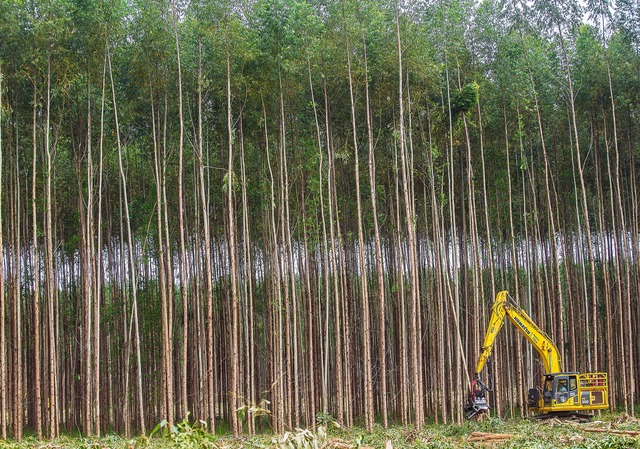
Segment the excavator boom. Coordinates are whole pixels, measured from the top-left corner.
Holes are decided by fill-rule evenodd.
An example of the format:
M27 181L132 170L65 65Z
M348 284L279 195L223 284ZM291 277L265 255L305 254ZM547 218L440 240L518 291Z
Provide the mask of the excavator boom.
M475 373L480 374L492 352L496 338L502 327L506 318L513 324L532 345L540 355L545 368L546 373L561 372L562 366L559 352L557 348L550 337L539 328L523 310L514 303L508 301L508 291L501 291L497 296L492 308L492 312L482 348L481 353L477 361Z

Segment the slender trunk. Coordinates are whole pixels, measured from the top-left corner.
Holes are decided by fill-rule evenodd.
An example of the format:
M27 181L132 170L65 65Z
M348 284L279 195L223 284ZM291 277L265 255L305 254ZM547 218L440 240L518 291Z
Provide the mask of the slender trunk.
M37 93L36 82L34 80L33 115L33 127L32 184L31 199L32 211L33 265L34 266L33 327L34 367L35 407L36 417L35 415L36 431L39 440L41 440L43 435L42 422L42 402L41 379L40 304L40 284L38 236L37 215L37 196L36 191L37 179ZM3 282L4 276L2 273L2 264L0 264L0 282ZM1 241L2 231L0 227L0 248L3 247ZM0 291L3 292L4 288L0 285ZM1 90L0 88L0 102L1 100ZM2 196L0 191L0 201Z
M281 433L284 429L284 391L282 377L284 372L282 350L282 327L281 316L282 302L281 279L279 267L280 261L275 213L276 206L275 193L275 179L271 162L266 109L263 100L262 104L264 124L265 145L270 184L270 205L269 209L271 250L271 276L275 286L271 307L273 328L272 363L271 386L276 390L272 393L273 399L273 428L276 433Z
M174 16L174 33L177 61L178 85L178 104L179 128L179 148L178 189L178 202L180 253L180 292L183 316L182 345L182 362L181 366L182 370L181 381L181 410L183 418L186 419L188 415L187 392L188 332L188 291L187 268L185 235L186 231L185 226L184 181L184 130L183 107L182 80L182 74L180 52L177 25L177 18ZM178 14L174 10L174 15Z
M10 251L12 259L12 299L13 305L8 309L14 313L11 318L12 324L12 355L8 355L12 365L11 381L13 393L12 404L13 438L18 441L22 440L22 428L23 412L22 397L23 393L22 362L22 318L21 305L22 301L21 262L20 252L22 246L21 239L21 206L20 183L20 154L18 142L16 140L15 145L13 182L12 221L11 231L12 235L12 251Z
M167 284L168 280L163 227L163 203L162 190L164 185L158 143L153 92L150 78L149 82L152 130L154 153L154 175L156 186L157 218L158 234L158 263L161 307L162 361L162 377L163 399L161 415L171 427L174 423L173 370L172 343L171 338L169 316L169 297Z
M231 377L230 394L231 426L234 436L238 436L242 430L236 411L238 407L239 361L238 303L237 282L236 275L237 271L236 252L235 219L233 196L233 148L235 135L232 126L231 95L231 58L227 31L225 48L226 62L226 86L227 112L226 117L228 144L227 193L228 218L229 234L230 277L231 287Z
M327 90L326 77L323 77L323 89L325 104L325 122L328 156L328 188L329 224L331 248L330 252L331 272L333 283L334 314L335 352L334 360L335 364L335 374L334 376L336 388L336 417L338 422L342 423L344 419L344 393L343 370L343 336L340 323L341 323L340 305L342 301L342 294L339 283L340 268L338 265L339 244L336 229L339 228L339 218L336 205L335 184L335 166L334 161L335 157L331 135L328 94Z
M137 394L138 398L140 430L142 434L146 434L146 428L142 379L141 353L137 298L137 282L136 267L129 209L126 178L123 164L118 115L116 98L110 54L107 53L110 80L111 84L113 106L115 123L119 173L122 187L124 208L124 217L126 222L130 277L132 300L132 317L135 335L137 379Z
M506 110L503 104L503 115L505 134L505 146L507 170L507 175L509 214L510 245L511 253L511 268L513 272L514 282L514 291L516 303L519 304L519 293L520 289L519 280L519 265L517 256L515 231L513 215L513 203L512 182L510 156L510 151L508 135L508 130L506 114ZM518 397L524 397L524 392L522 374L522 359L521 340L516 338L516 349L517 385L516 385ZM521 418L523 413L523 408L520 408ZM519 133L522 131L519 128Z
M84 409L84 430L86 435L93 435L93 423L92 419L93 403L92 379L94 375L92 371L92 324L91 320L93 308L93 280L96 275L92 272L93 246L93 236L91 231L93 223L93 186L94 178L93 171L91 122L91 102L90 89L88 89L87 98L87 137L86 141L87 149L87 194L85 218L83 233L85 234L84 241L83 270L83 286L84 308L83 324L85 336L84 345L84 363L85 367L84 392L85 398ZM79 197L82 198L81 189L79 189Z
M205 172L203 140L203 131L202 120L203 116L202 105L202 90L204 82L202 74L201 43L199 40L198 45L198 155L201 204L204 230L205 256L206 294L207 309L211 314L208 318L208 328L212 329L213 294L212 275L211 244L210 217L208 198L205 186ZM208 343L208 364L207 379L208 383L207 387L208 395L207 400L209 413L207 419L212 433L215 433L214 390L212 370L213 356L212 352L213 350L212 333L211 336L210 346Z
M96 435L100 437L101 431L101 390L100 386L101 374L101 346L100 342L101 338L100 316L101 304L101 284L104 284L103 280L102 265L103 261L102 254L102 212L103 190L103 154L104 132L104 115L105 103L107 55L105 50L105 56L103 66L102 82L101 105L99 149L98 204L98 215L96 228L97 232L96 254L97 253L95 292L94 309L94 345L93 349L94 363L94 373L93 386L95 397L94 415Z
M419 346L418 324L419 316L419 291L416 246L415 215L411 185L413 169L411 159L408 154L407 144L405 140L404 95L403 79L404 75L402 60L402 49L400 33L399 5L396 0L395 7L395 16L396 38L398 57L399 131L399 138L403 196L407 231L407 241L409 256L409 264L411 292L411 315L410 348L412 364L412 380L413 388L419 392L420 376L419 355L420 351ZM424 423L422 396L415 393L412 397L416 428L420 430Z
M4 165L2 146L2 113L3 91L2 87L3 77L2 66L0 63L0 435L3 440L7 440L7 424L6 420L7 410L7 387L6 372L7 368L6 347L5 310L5 278L4 267L3 218L3 210L2 205L4 177L2 175L2 169Z
M307 58L307 65L310 91L313 108L317 142L319 154L318 174L319 184L319 190L320 212L322 225L323 271L325 278L323 283L325 288L325 296L324 345L320 352L323 355L322 360L322 410L325 414L328 413L329 394L328 380L329 366L329 307L330 293L329 266L329 252L327 239L324 194L323 174L324 168L323 156L324 154L318 115L318 110L315 98L313 83L311 72L311 63L309 58ZM313 418L315 423L315 416Z
M243 234L244 265L243 276L246 281L246 311L244 319L245 325L246 367L245 366L247 395L245 399L250 404L256 404L255 388L256 380L257 368L255 364L254 343L254 319L255 315L253 293L253 270L251 253L249 205L247 193L247 179L246 170L243 128L241 119L240 126L241 173L242 179L242 202L243 206L242 210ZM247 422L249 434L255 434L255 417L253 413L249 413Z
M373 432L374 416L373 393L370 319L368 285L367 270L364 246L365 246L362 219L362 209L360 187L360 179L358 145L358 140L356 122L356 117L349 43L347 38L346 48L347 58L351 112L352 132L354 151L354 159L357 213L358 243L358 250L360 273L361 294L363 333L363 354L364 358L363 362L364 376L364 404L365 426L368 432Z
M53 169L52 164L53 152L50 142L50 127L51 85L51 55L47 57L47 88L46 109L45 140L46 165L47 169L46 188L46 268L47 290L48 323L48 346L49 412L48 420L49 426L49 438L53 440L59 433L58 424L57 368L56 351L57 347L55 329L54 298L55 283L53 261L53 235L52 212L53 203L52 198L52 175Z
M612 319L606 319L605 333L606 337L607 373L611 373L610 385L610 391L616 392L614 374L614 354L612 344L613 337L612 323ZM610 208L615 209L613 182L614 177L610 159L609 150L610 143L608 140L605 114L603 111L603 118L608 180L609 178ZM604 295L605 307L607 318L611 316L611 290L608 270L603 268ZM602 182L597 182L599 195L601 202L601 229L601 233L605 236L604 211L604 196L602 192ZM620 258L616 257L614 262L616 267L616 277L620 280L619 263ZM613 233L617 235L617 230L615 217L615 213L611 214ZM616 393L614 393L610 399L610 406L614 409ZM621 347L621 355L624 355L624 351ZM600 174L600 169L597 173Z
M368 160L371 202L374 233L377 282L378 303L379 311L379 336L378 349L380 380L380 412L382 415L382 424L385 429L388 425L387 398L386 329L386 292L384 278L384 270L382 260L382 248L380 232L378 220L377 197L375 150L371 113L369 85L367 50L366 40L363 31L362 35L364 55L365 85L366 115L367 126Z

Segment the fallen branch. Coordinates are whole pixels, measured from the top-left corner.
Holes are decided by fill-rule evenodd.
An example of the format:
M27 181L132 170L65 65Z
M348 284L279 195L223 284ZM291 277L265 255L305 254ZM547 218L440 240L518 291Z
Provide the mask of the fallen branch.
M502 441L507 440L513 437L513 434L508 434L490 433L473 431L466 441L476 442L491 441Z

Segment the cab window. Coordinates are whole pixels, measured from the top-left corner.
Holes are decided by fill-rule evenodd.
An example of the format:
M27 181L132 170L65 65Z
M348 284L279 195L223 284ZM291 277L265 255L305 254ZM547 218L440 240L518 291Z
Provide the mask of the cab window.
M573 391L577 390L577 380L576 376L573 376L569 378L569 388L572 392Z
M552 391L552 379L548 379L545 381L544 390L547 391Z
M560 379L559 378L557 385L557 392L568 392L568 379L564 378Z

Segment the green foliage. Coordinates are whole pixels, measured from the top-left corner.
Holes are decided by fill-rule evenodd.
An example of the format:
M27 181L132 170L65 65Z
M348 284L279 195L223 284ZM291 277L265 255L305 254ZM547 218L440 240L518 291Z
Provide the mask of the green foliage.
M152 439L156 434L160 435L162 439L171 442L172 446L187 449L211 449L218 448L216 437L208 431L206 422L202 420L197 420L192 423L186 418L175 425L170 426L167 421L163 421L156 425L150 434L147 441L151 448Z
M640 442L636 438L632 438L621 436L610 435L606 435L604 438L598 441L592 441L583 446L586 449L615 449L638 448L640 447Z
M323 412L319 412L316 416L316 422L320 425L326 428L338 428L341 426L338 422L331 414Z
M459 114L468 112L477 105L479 85L475 82L466 85L458 92L453 95L451 101L451 112L454 117Z

